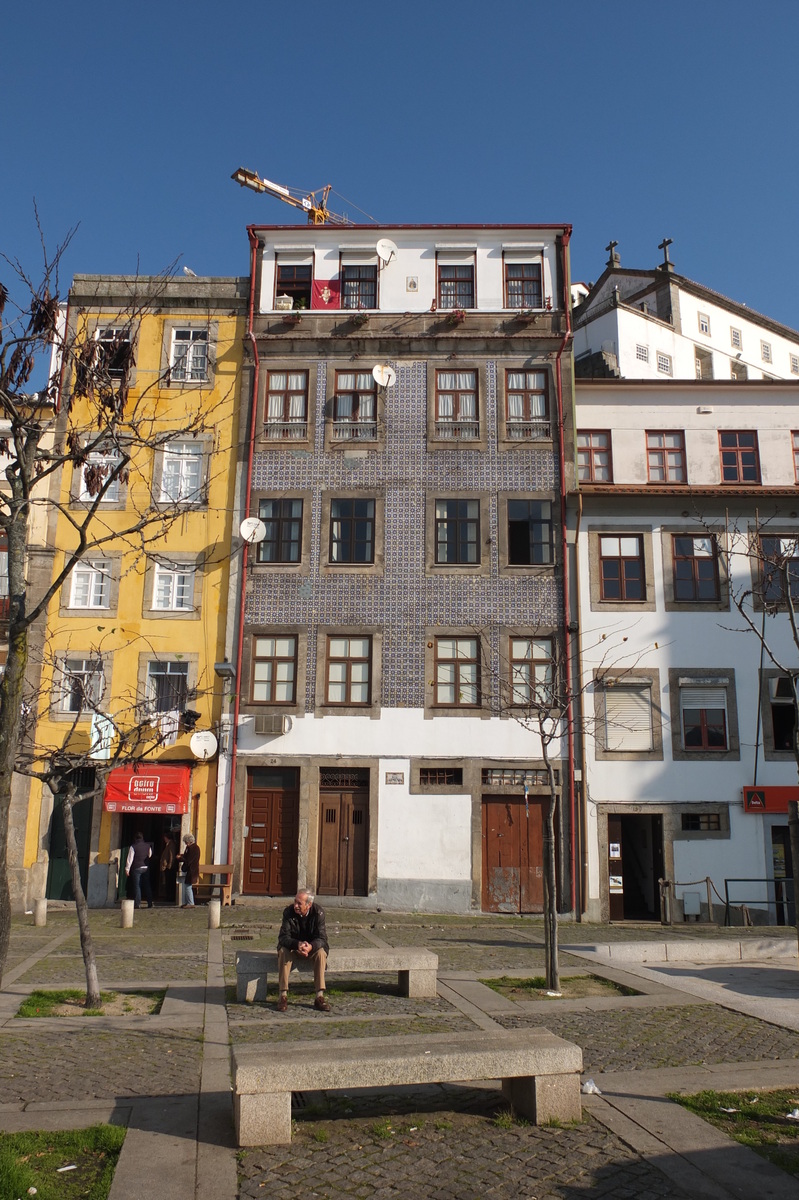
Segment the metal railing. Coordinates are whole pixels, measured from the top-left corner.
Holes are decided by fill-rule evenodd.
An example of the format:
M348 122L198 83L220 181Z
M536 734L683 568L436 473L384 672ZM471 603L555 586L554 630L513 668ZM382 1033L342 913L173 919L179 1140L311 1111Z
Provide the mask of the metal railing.
M334 441L355 440L363 441L368 440L373 441L377 439L377 420L367 420L359 421L341 420L333 422L332 433Z
M264 428L265 439L272 440L294 439L303 440L307 437L307 422L305 418L285 421L266 421Z
M778 924L791 925L795 923L795 911L794 880L789 877L756 877L724 878L725 894L725 926L731 925L732 908L740 908L743 925L751 925L751 919L748 908L749 904L761 907L775 908L775 917ZM774 899L761 896L745 896L732 900L730 896L730 884L761 884L770 885L774 890ZM783 919L779 920L781 914Z
M437 420L435 427L436 438L459 440L473 440L479 438L479 421L457 420Z

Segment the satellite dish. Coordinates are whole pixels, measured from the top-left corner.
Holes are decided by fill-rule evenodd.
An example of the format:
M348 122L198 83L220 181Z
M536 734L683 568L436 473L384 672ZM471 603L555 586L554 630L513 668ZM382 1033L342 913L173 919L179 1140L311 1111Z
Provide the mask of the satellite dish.
M218 744L217 739L213 732L206 730L193 733L189 743L191 752L197 760L206 760L213 757L217 753Z
M257 517L250 516L242 521L240 527L240 533L243 540L249 544L255 544L263 541L266 536L267 531L264 522Z
M391 387L394 383L396 378L396 372L392 367L386 364L376 364L372 370L372 374L378 386L385 388Z
M397 245L391 240L387 238L380 238L376 244L376 252L383 266L387 265L397 254Z

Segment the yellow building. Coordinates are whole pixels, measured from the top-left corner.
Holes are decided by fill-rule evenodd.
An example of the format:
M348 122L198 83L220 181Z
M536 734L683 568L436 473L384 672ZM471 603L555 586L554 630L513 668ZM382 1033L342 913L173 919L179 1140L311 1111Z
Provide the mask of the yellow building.
M116 765L101 791L84 757L78 783L85 796L74 808L81 867L90 905L112 904L120 889L120 860L138 830L155 846L151 879L157 896L171 902L175 898L174 875L160 880L157 862L166 835L173 838L177 850L183 833L193 832L201 848L201 862L225 861L226 846L214 830L221 829L226 787L217 778L218 756L211 738L191 740L198 732L218 736L232 683L214 669L224 658L232 570L231 531L236 487L248 280L236 278L156 278L76 275L67 307L67 336L92 346L112 378L116 375L126 390L121 426L129 446L130 466L105 489L91 526L94 543L67 577L49 607L45 625L32 639L31 669L39 673L37 747L68 745L84 756L97 732L97 713L108 714L120 729L139 723L153 732L143 765L134 772ZM36 781L29 791L22 862L10 863L18 902L41 896L71 898L60 808ZM114 464L114 454L96 446L83 463L65 469L51 485L48 537L55 579L76 537L74 517L84 514ZM92 437L92 398L75 394L76 373L64 366L60 436Z

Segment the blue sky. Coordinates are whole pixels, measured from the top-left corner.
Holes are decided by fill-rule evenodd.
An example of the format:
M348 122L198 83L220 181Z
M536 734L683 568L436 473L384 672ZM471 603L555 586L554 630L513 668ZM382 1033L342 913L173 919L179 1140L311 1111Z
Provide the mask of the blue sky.
M283 184L309 189L333 183L332 207L357 217L356 206L384 222L572 222L572 277L595 281L604 267L608 239L617 239L623 265L644 268L661 260L656 244L669 235L678 271L799 329L799 240L796 235L799 4L794 0L670 0L575 0L569 5L533 0L453 0L253 2L142 0L126 5L10 1L3 22L3 109L1 125L0 249L36 273L41 257L32 208L36 197L46 240L55 247L73 225L80 226L64 258L62 289L74 272L158 272L178 257L200 275L247 273L246 224L301 221L300 214L275 200L240 189L228 177L241 164Z

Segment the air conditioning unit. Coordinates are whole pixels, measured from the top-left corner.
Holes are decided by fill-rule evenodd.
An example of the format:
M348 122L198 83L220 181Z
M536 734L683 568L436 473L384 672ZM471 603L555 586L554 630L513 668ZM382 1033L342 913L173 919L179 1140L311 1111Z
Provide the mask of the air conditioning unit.
M260 714L255 716L254 723L254 730L256 734L265 735L282 735L288 733L292 726L292 721L290 716L279 714Z

